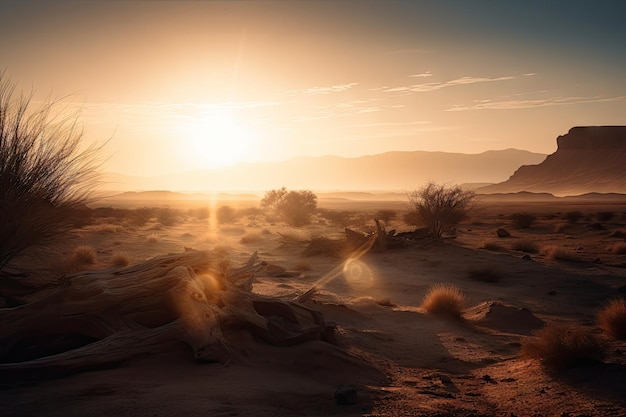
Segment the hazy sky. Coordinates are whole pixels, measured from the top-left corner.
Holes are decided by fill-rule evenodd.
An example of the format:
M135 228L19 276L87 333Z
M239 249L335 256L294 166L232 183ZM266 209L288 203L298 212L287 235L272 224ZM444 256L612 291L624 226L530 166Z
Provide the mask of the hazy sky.
M86 140L103 141L109 138L107 170L150 175L256 160L282 160L298 155L325 155L357 156L395 150L431 150L472 153L511 147L549 154L556 149L556 136L577 125L626 124L626 1L389 1L140 1L56 1L0 0L0 69L23 90L36 92L36 97L72 95L71 100L81 104Z

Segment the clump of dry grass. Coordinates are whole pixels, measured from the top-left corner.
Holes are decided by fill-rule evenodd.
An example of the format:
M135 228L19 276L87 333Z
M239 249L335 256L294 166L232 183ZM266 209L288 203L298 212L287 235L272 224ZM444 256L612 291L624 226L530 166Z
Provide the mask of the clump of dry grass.
M79 265L94 264L96 261L97 257L95 249L91 246L87 245L82 245L75 248L72 253L72 261Z
M613 338L621 340L626 340L626 301L622 298L617 298L609 301L603 307L597 314L597 322L600 328Z
M124 267L130 264L130 259L128 255L124 253L120 252L115 252L117 253L114 253L111 259L111 263L113 266L120 267Z
M562 371L574 367L585 365L595 361L603 360L605 350L605 346L599 338L588 329L551 325L537 331L534 335L523 340L520 353L522 357L539 359L546 368L556 371Z
M488 240L490 241L485 241L481 247L481 248L486 249L492 251L503 251L505 248L499 242L492 240Z
M535 242L531 240L527 239L518 239L513 241L511 247L513 250L528 253L532 253L534 254L539 253L539 245Z
M626 242L618 242L620 243L615 243L615 244L611 246L610 250L612 253L621 255L626 254Z
M458 287L450 284L438 284L430 287L422 303L421 307L429 313L451 317L460 318L465 305L466 297Z
M244 244L256 243L257 242L261 241L263 237L261 233L257 231L252 231L254 232L247 232L240 238L240 242Z
M569 249L559 246L553 245L549 245L543 247L541 251L547 258L555 260L568 261L579 261L580 259L574 252Z
M500 281L501 277L500 273L499 273L490 267L474 267L469 270L468 273L469 278L476 281L487 282L491 282L491 283Z

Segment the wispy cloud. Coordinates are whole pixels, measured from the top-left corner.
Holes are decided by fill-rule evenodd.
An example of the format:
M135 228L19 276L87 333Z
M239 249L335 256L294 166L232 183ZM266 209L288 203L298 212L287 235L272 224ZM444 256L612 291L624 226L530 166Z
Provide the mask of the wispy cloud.
M354 82L352 83L340 84L329 86L320 86L301 89L288 90L287 94L292 95L321 95L334 93L346 91L358 85L358 83Z
M473 77L467 76L444 82L434 82L417 84L388 88L381 91L386 92L413 93L411 92L429 92L451 87L481 83L498 82L512 80L516 78L512 76L490 77Z
M474 104L465 106L461 105L454 105L445 111L491 110L498 110L521 109L539 107L567 105L590 103L625 101L626 96L616 96L614 97L557 97L544 99L524 100L510 100L502 101L480 100L474 101Z
M416 77L420 78L425 77L429 77L433 76L432 72L431 71L427 71L423 73L413 74L409 76L412 77Z

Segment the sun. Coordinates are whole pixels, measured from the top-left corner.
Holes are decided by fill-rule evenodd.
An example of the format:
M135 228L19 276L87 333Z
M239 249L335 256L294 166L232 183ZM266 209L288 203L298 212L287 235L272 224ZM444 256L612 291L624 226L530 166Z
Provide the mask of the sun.
M235 119L230 114L220 113L189 122L186 129L188 148L188 156L195 168L221 168L237 164L249 159L256 140L254 133Z

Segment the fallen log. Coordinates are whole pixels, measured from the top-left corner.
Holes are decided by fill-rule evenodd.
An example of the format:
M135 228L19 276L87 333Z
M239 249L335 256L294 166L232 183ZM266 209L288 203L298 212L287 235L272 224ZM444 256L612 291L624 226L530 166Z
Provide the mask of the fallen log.
M166 350L174 343L186 343L197 361L228 362L233 355L226 332L230 329L246 328L267 343L284 346L315 339L333 341L332 326L328 326L320 313L294 301L269 298L251 292L254 275L263 265L254 255L244 266L220 274L216 257L211 252L189 251L184 253L161 256L127 268L82 272L64 278L58 287L35 301L17 307L0 309L0 380L6 383L63 375L79 371L113 366L133 356Z

